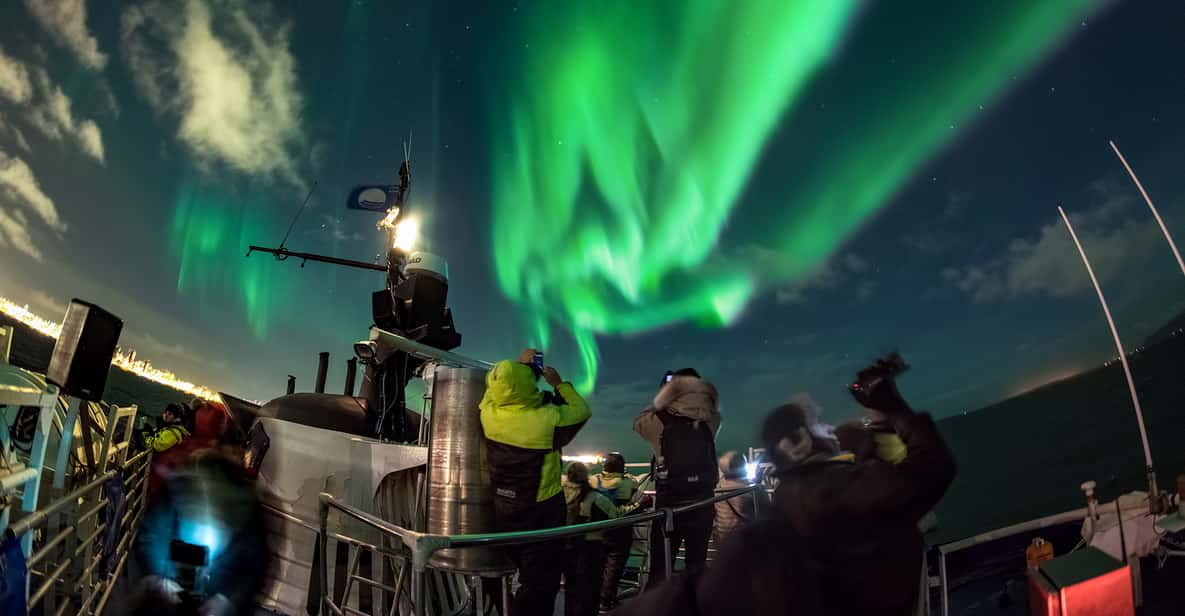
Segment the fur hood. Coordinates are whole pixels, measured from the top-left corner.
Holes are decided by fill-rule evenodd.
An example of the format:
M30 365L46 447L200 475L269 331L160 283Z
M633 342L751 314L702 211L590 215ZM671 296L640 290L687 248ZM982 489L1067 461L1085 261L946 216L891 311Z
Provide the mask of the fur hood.
M676 376L663 387L653 400L653 408L676 415L699 421L707 421L718 415L717 405L718 401L717 389L710 383L694 376Z

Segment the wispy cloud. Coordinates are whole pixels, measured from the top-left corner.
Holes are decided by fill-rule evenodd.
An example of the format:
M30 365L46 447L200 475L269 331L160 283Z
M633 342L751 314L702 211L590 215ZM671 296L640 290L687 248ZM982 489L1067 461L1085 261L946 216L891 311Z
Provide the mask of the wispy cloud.
M1042 227L1036 237L1023 237L1012 239L1002 254L985 263L961 267L947 267L940 275L949 284L970 295L977 302L1004 301L1026 296L1064 297L1088 290L1091 285L1078 253L1061 219L1057 217ZM1128 216L1126 210L1136 199L1129 194L1114 193L1105 196L1100 203L1084 211L1067 211L1081 242L1088 252L1097 277L1102 284L1115 277L1118 273L1145 261L1160 248L1159 231L1151 218Z
M79 120L74 117L72 110L72 102L56 84L52 83L46 71L39 69L35 71L37 85L42 97L41 101L30 110L29 115L29 122L50 139L59 140L69 137L77 142L83 152L100 162L104 162L105 155L100 129L94 121L89 119Z
M16 59L4 53L3 49L0 49L0 98L4 98L16 104L25 104L31 99L33 91L28 69Z
M139 91L158 113L174 116L179 120L178 137L200 162L223 164L241 172L278 177L300 184L295 151L302 141L300 122L302 99L297 86L296 64L289 50L290 26L276 21L254 6L236 7L209 4L204 0L188 0L181 9L173 2L151 2L125 10L122 21L122 45Z
M39 261L43 260L43 255L37 247L31 237L28 230L28 222L23 212L16 210L8 210L0 207L0 246L11 247Z
M0 114L0 136L6 136L17 146L22 150L26 152L31 152L31 148L23 132L20 128L13 124L2 114Z
M0 196L6 203L27 209L38 216L45 224L56 231L64 232L67 226L61 219L54 202L43 192L30 167L21 159L0 151Z
M827 261L806 276L794 283L779 288L776 292L777 302L784 304L803 304L807 302L808 296L811 292L836 289L858 279L854 293L861 301L870 298L875 290L875 282L861 278L870 271L870 265L866 259L855 254L848 253L838 255Z
M49 34L56 42L71 51L83 65L91 69L100 70L104 68L107 62L107 56L100 51L97 40L88 30L86 22L87 14L85 0L26 0L25 5L30 14Z

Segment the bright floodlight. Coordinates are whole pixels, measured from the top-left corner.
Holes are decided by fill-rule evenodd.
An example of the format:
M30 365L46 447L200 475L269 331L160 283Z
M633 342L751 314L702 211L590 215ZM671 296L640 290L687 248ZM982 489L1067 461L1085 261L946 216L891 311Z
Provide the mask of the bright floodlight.
M413 248L418 238L419 227L418 220L414 218L407 218L400 221L395 228L395 238L393 242L393 248L409 251Z
M759 463L755 462L750 462L745 465L746 471L746 476L747 480L751 481L755 481L757 478L757 474L759 466Z
M589 465L601 464L601 456L593 454L585 454L581 455L562 456L563 462L580 462Z

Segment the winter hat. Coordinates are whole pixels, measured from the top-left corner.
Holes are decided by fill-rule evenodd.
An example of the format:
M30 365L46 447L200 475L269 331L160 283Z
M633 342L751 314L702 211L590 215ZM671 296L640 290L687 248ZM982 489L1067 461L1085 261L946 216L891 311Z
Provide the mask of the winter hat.
M581 462L573 462L568 466L566 474L567 478L570 483L578 485L585 484L589 481L589 474L587 466Z
M732 479L744 477L746 473L746 461L744 456L735 451L728 451L719 458L718 468L723 477L727 479Z

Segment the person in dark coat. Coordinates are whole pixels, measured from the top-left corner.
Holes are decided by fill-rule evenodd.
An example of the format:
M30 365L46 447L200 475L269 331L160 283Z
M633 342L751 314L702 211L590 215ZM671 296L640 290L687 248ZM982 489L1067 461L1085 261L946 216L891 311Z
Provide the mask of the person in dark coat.
M822 601L819 594L818 569L809 559L805 545L795 529L784 519L770 518L756 521L738 528L726 539L709 567L675 575L656 588L623 603L615 614L619 616L823 616Z
M763 423L762 438L777 468L780 484L774 494L775 511L787 520L808 545L809 557L821 567L820 591L827 616L858 614L894 616L910 614L916 600L922 568L923 543L917 524L941 499L956 474L956 464L929 414L914 413L898 392L891 376L879 379L876 390L856 397L863 405L878 410L904 444L905 457L895 464L878 459L852 461L850 456L837 457L833 443L819 443L810 424L809 413L793 403L774 409Z

